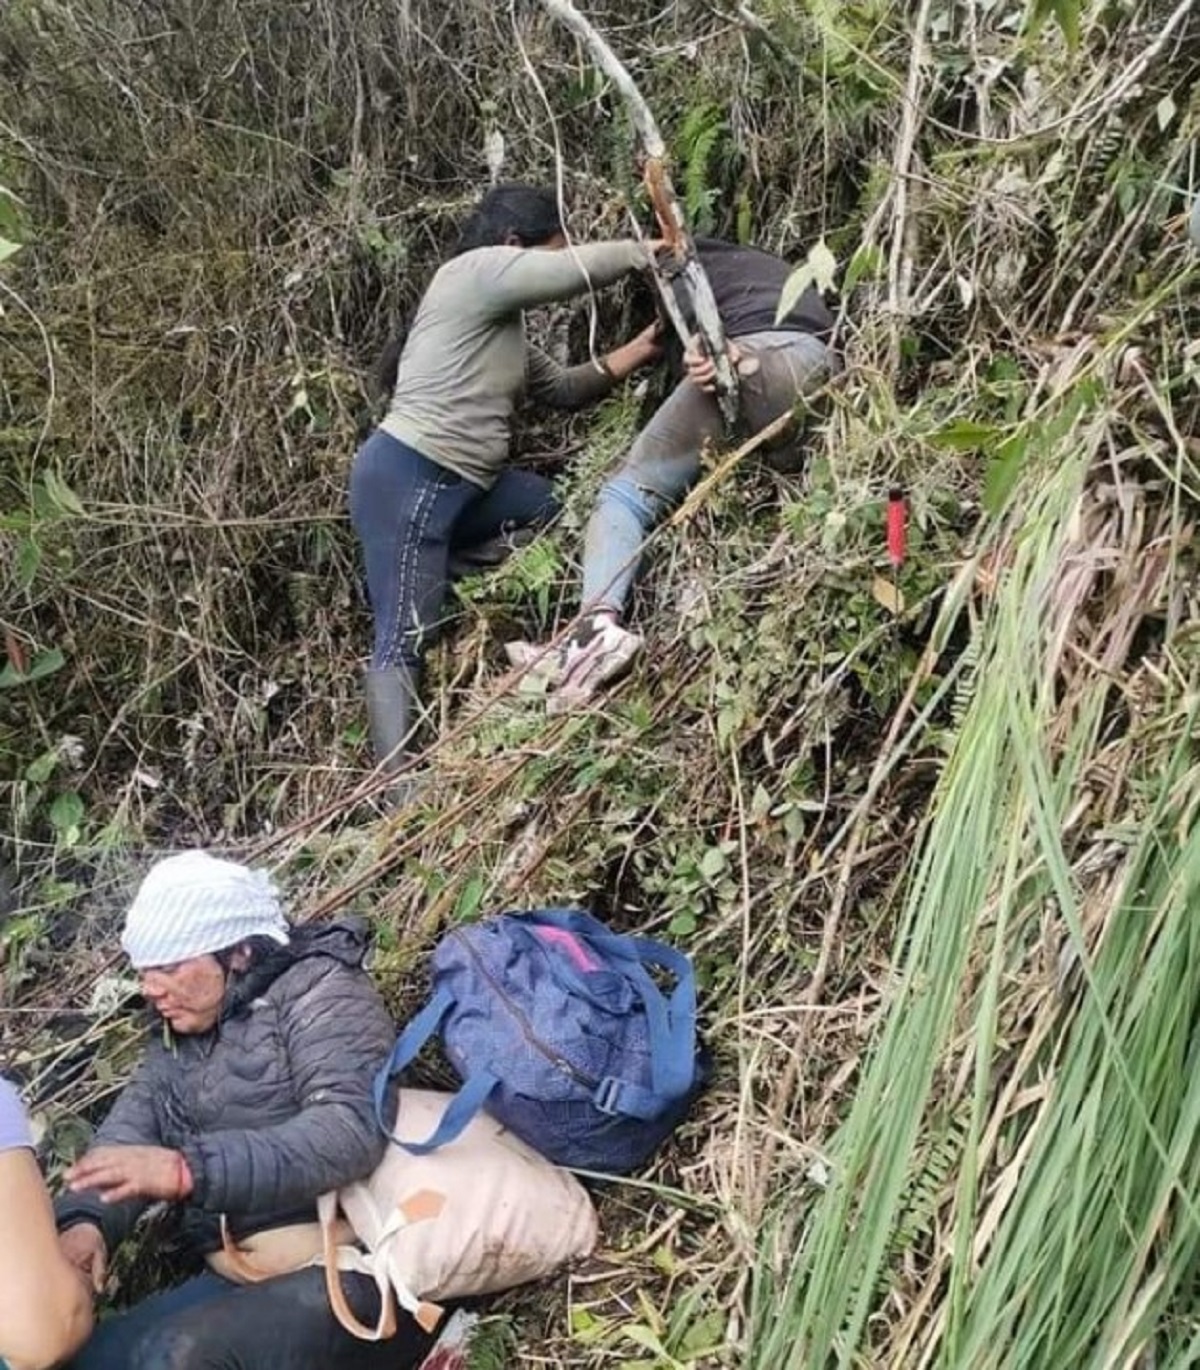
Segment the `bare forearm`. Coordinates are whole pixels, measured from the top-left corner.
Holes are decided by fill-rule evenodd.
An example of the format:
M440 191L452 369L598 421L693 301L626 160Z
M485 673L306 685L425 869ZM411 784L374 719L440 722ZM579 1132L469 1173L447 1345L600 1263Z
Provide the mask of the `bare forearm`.
M0 1342L7 1352L5 1362L13 1370L50 1370L65 1363L83 1344L91 1334L94 1319L92 1299L81 1279L67 1270L57 1280L43 1286L43 1296L36 1325L25 1328L24 1334L11 1342Z
M658 360L662 351L657 325L651 325L624 344L582 365L564 369L539 349L530 349L527 361L527 376L530 396L557 408L577 408L603 398L619 383L642 367Z
M640 334L626 343L613 349L600 359L601 367L616 381L622 381L645 365L657 359L658 349L648 347Z
M4 1198L0 1219L0 1354L14 1370L47 1370L72 1354L90 1332L92 1317L91 1296L80 1273L68 1262L59 1245L49 1198L31 1152L0 1153L0 1185Z

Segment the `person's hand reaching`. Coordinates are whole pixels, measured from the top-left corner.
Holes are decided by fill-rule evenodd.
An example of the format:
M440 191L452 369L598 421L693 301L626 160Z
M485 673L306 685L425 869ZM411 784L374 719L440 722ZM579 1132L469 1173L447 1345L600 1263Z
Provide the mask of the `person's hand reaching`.
M633 337L627 345L633 349L638 359L634 365L634 370L639 366L653 363L661 359L663 352L663 337L664 331L662 320L656 320Z
M661 322L655 321L627 342L612 351L605 357L596 359L596 366L613 381L621 381L637 370L660 359L663 352Z
M103 1289L107 1275L107 1251L105 1241L100 1229L91 1223L77 1223L59 1234L59 1244L64 1257L79 1273L93 1293L99 1294Z
M181 1152L154 1146L100 1146L89 1151L69 1169L65 1177L71 1191L96 1190L106 1204L136 1198L176 1201L186 1198L192 1190L192 1176Z
M697 387L709 393L715 393L717 386L717 378L715 362L703 348L698 337L694 337L685 351L683 360L688 377ZM732 366L736 371L743 360L743 355L735 342L728 342L726 352Z

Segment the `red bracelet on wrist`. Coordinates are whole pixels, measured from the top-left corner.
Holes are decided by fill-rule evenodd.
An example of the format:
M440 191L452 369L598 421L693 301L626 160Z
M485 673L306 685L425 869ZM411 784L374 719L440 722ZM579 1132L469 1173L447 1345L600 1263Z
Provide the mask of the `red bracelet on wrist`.
M176 1152L179 1184L177 1198L181 1200L190 1196L194 1188L194 1180L185 1156L182 1152Z

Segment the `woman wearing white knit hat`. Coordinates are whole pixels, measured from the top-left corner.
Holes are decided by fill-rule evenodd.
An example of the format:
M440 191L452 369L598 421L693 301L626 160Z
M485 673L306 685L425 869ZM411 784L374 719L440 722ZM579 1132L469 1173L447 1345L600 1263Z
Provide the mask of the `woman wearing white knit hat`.
M198 851L157 862L142 883L127 916L121 943L140 977L144 994L161 1024L137 1072L99 1129L92 1146L67 1174L69 1191L55 1206L63 1251L101 1290L110 1254L151 1202L164 1201L181 1206L185 1236L208 1270L105 1321L70 1365L78 1370L259 1370L329 1370L417 1365L429 1341L409 1319L387 1343L365 1344L343 1330L327 1303L323 1274L313 1261L320 1247L314 1203L319 1194L364 1177L379 1163L386 1143L375 1122L371 1082L394 1042L393 1022L362 964L366 941L354 926L291 927L266 874ZM374 1322L379 1308L374 1281L346 1274L344 1283L360 1320ZM290 1272L246 1283L248 1269Z

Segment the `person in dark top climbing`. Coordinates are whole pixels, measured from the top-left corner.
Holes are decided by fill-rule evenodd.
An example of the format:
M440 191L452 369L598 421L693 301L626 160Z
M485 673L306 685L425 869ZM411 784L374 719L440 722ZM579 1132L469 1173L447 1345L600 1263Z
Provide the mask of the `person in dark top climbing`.
M622 622L637 571L642 543L653 528L680 503L701 476L704 449L725 441L712 362L694 342L682 355L682 378L636 439L628 455L605 482L586 530L583 560L583 614L567 641L551 655L527 643L509 643L509 658L518 666L536 665L552 683L551 710L561 710L585 703L602 684L620 675L639 653L643 640ZM836 367L830 339L834 322L818 291L810 287L780 322L774 317L791 267L781 258L766 251L701 237L696 243L698 257L710 281L738 374L742 424L747 433L754 433L792 409L800 397L822 386ZM794 432L781 441L794 445L799 440Z
M394 1339L366 1344L342 1328L328 1302L323 1270L312 1263L320 1250L317 1195L367 1176L378 1164L387 1143L375 1120L371 1082L394 1042L394 1024L363 965L364 938L353 925L291 926L265 873L194 851L159 861L144 878L127 916L121 941L157 1019L157 1030L137 1071L99 1128L91 1146L67 1173L68 1191L55 1203L61 1250L99 1292L111 1254L149 1205L160 1200L181 1208L184 1238L209 1269L104 1321L69 1365L75 1370L367 1370L418 1366L430 1340L404 1312ZM374 1279L355 1273L342 1274L353 1313L373 1325L380 1309ZM247 1270L266 1279L245 1283Z
M355 456L350 483L351 518L363 549L375 630L374 653L365 679L368 719L376 760L393 774L404 764L413 726L423 655L435 633L445 597L452 553L487 564L519 530L540 528L558 511L550 483L538 474L508 467L511 419L518 403L526 397L559 408L578 408L608 395L616 383L661 354L656 329L649 329L597 360L566 369L526 340L524 309L581 295L649 265L648 248L633 240L568 246L556 196L536 187L514 183L491 189L468 221L452 259L439 269L420 303L391 381L391 401L386 417Z

